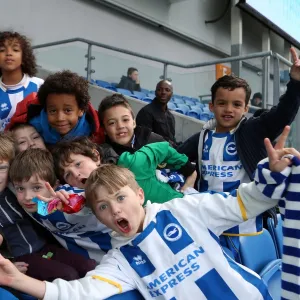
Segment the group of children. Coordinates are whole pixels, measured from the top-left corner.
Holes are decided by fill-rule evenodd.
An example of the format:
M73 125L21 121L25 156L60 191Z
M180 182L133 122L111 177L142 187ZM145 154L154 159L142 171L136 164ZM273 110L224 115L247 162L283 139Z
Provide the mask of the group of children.
M41 86L32 84L40 81L33 77L35 68L29 69L27 59L34 63L27 39L17 33L5 32L0 34L0 53L1 89L9 99L9 112L3 113L1 96L1 121L7 132L0 134L0 244L5 240L14 260L14 266L7 260L0 258L0 283L38 298L51 299L104 299L118 293L138 289L144 298L171 299L221 299L226 295L227 299L269 299L267 288L258 277L226 256L219 245L220 237L226 230L231 237L260 232L262 224L256 216L277 205L278 197L273 202L264 190L259 190L259 185L268 179L260 177L253 183L256 164L266 156L264 141L266 137L273 141L294 118L300 105L300 62L294 49L290 83L278 106L256 118L246 120L244 115L247 111L251 90L245 80L231 76L224 76L213 85L211 109L216 117L204 126L202 131L185 142L176 150L160 136L143 127L136 126L133 112L126 98L118 94L106 97L101 101L97 112L91 104L86 80L71 71L62 71L49 76ZM276 162L285 154L300 155L294 149L283 150L282 141L278 151L267 144L270 156L270 171L283 172L292 162L288 159L278 168ZM70 205L73 195L84 196L86 203L76 211L69 212L63 208ZM56 205L49 214L40 214L39 202L50 204L55 200ZM224 246L238 250L238 238L223 241ZM56 239L45 240L45 230ZM180 185L174 188L174 177ZM190 161L196 161L196 167Z

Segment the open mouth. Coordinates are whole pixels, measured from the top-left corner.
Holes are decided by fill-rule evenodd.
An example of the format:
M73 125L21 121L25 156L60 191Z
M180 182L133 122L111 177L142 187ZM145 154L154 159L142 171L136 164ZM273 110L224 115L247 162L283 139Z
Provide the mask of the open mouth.
M120 231L124 233L129 233L131 230L129 223L126 219L122 218L121 218L117 220L116 223Z
M82 178L81 181L82 184L85 184L87 180L87 178Z

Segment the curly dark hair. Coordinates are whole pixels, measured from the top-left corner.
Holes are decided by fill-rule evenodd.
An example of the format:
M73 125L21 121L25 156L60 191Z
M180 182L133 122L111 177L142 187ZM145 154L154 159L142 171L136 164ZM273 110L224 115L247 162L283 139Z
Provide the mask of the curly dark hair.
M251 94L251 89L247 81L234 75L225 75L217 80L213 85L211 88L212 99L212 103L214 103L215 98L218 88L222 88L227 89L231 91L237 88L242 88L245 90L246 96L245 101L245 105L247 106L249 102Z
M47 98L49 94L64 94L75 95L76 99L79 109L86 111L88 107L90 101L90 97L88 91L88 81L84 78L75 73L68 70L64 70L60 72L58 72L48 76L45 81L41 86L38 92L38 98L41 105L46 109Z
M31 77L36 75L37 69L36 59L34 54L33 51L30 40L25 36L18 33L19 32L7 31L4 31L0 32L0 46L4 46L4 44L7 40L11 41L16 40L20 43L20 46L22 50L22 63L21 68L23 73L27 74ZM0 76L2 75L1 68L0 70Z

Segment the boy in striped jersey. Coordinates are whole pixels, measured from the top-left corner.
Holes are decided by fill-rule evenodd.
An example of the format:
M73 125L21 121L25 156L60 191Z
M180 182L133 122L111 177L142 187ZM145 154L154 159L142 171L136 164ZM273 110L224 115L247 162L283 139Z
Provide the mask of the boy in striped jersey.
M16 105L31 93L38 91L39 87L43 84L44 80L36 77L34 77L37 71L36 60L30 42L27 37L15 32L9 31L0 32L0 104L0 131L3 131L6 126L10 121L16 110Z
M161 204L149 204L143 209L144 195L143 191L138 185L130 171L113 165L104 165L93 171L87 182L86 192L87 200L98 219L113 230L113 237L123 242L121 246L110 251L95 270L88 273L85 278L69 282L58 279L53 282L40 282L20 273L6 260L0 257L0 284L9 286L45 300L84 299L104 299L113 295L134 289L138 289L145 299L250 299L272 299L263 281L255 274L248 269L236 263L224 253L219 245L217 236L225 230L250 218L275 205L280 198L292 193L299 198L299 192L291 182L284 180L290 168L298 174L291 164L291 159L284 156L290 153L300 158L300 153L293 149L282 149L289 130L286 130L278 142L277 150L273 149L270 142L266 141L269 157L269 164L259 164L260 170L256 176L256 182L241 185L238 190L230 193L198 193L185 196L184 201L177 199ZM275 197L274 201L265 195Z

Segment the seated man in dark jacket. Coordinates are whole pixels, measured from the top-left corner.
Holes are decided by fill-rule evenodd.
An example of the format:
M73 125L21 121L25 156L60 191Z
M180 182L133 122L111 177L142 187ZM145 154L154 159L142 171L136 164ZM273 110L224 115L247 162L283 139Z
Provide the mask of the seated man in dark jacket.
M141 91L140 83L139 80L138 75L138 71L136 68L130 67L127 71L127 76L122 76L121 80L117 87L119 88L126 89L132 92L135 91Z
M162 80L157 84L155 94L156 96L151 103L145 106L139 111L137 115L136 120L137 125L149 128L153 132L162 136L166 140L176 147L175 132L175 119L173 115L170 111L167 106L168 103L172 97L173 93L173 88L171 83L166 80Z

